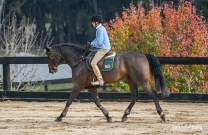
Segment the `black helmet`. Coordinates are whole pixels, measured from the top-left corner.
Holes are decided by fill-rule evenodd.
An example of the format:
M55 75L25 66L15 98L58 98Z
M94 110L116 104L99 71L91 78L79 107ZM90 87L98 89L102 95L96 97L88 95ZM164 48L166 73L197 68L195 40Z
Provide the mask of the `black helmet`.
M104 22L103 21L101 16L97 14L93 16L92 17L92 18L91 22L95 21L94 22L96 21L100 23Z

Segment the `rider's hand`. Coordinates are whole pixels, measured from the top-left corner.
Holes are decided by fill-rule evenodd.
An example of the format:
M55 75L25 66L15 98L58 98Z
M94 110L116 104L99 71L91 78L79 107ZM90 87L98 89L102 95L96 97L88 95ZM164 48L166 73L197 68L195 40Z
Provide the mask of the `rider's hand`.
M89 49L91 46L91 42L87 42L87 47L85 48Z

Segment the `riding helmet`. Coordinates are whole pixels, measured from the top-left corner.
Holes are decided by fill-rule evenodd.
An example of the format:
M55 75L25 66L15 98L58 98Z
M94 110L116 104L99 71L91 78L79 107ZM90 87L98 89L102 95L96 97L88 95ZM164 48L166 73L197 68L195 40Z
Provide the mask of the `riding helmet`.
M93 16L92 17L91 22L95 22L96 21L100 23L104 22L103 21L101 16L97 14Z

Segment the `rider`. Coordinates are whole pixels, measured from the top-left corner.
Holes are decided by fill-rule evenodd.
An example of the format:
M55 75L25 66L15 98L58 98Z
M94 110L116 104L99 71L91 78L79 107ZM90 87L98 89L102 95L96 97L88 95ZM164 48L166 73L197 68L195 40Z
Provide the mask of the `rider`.
M104 85L104 81L102 77L101 73L97 65L97 64L101 59L106 54L110 51L111 47L109 39L108 34L105 28L102 24L103 21L101 16L97 14L93 16L92 17L91 22L94 28L96 28L96 36L94 40L90 43L89 41L87 44L87 48L94 47L98 49L95 55L90 64L91 64L93 70L98 80L99 81L91 82L94 85L98 85L102 86Z

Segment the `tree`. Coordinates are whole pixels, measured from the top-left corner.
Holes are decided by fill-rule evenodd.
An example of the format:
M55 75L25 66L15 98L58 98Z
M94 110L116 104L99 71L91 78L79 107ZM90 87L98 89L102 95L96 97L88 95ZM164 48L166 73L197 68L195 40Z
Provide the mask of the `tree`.
M208 1L206 0L193 0L193 3L199 11L201 11L203 16L207 19L208 19Z
M31 20L35 20L36 29L39 31L49 35L54 38L53 44L58 43L66 42L84 44L88 41L93 40L95 32L90 23L91 16L97 13L102 15L104 21L107 22L115 17L115 13L121 16L123 8L127 7L132 0L107 0L103 1L91 0L78 0L74 1L70 0L6 0L5 12L7 13L11 12L15 12L17 18L17 22L21 22L22 15ZM144 11L147 12L153 7L156 7L162 5L160 4L168 3L168 4L172 3L175 8L177 8L178 0L143 0L142 7L147 10ZM197 8L201 6L203 7L203 16L207 17L207 9L208 5L206 0L194 0L194 4L195 4ZM134 1L133 4L136 5L138 1Z
M2 13L4 6L5 0L0 0L0 15Z
M94 39L95 30L91 26L90 20L92 15L96 13L101 14L103 17L104 21L107 21L114 16L115 11L122 11L122 4L123 2L127 3L126 0L114 1L113 2L109 0L104 1L88 0L78 0L74 1L64 0L30 0L32 1L26 0L8 0L6 6L6 13L11 12L15 12L17 16L18 23L23 15L31 20L35 19L36 28L37 30L50 35L54 38L53 43L57 43L68 42L75 43L84 44L88 41ZM128 0L128 4L129 2L132 0Z

